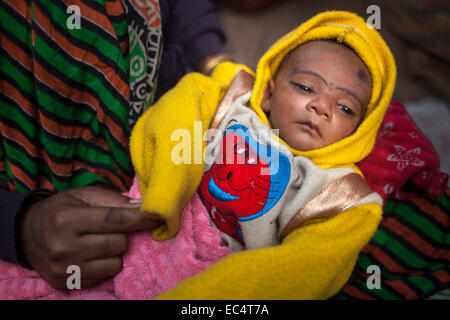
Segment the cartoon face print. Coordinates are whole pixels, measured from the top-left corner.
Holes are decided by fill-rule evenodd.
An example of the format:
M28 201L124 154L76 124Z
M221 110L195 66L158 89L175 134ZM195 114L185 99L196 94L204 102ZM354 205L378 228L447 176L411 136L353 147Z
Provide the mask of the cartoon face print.
M219 229L242 243L243 239L239 225L239 221L246 221L255 219L269 211L278 201L288 184L290 174L290 167L288 158L273 148L261 144L255 141L246 127L239 125L234 125L227 129L224 135L219 152L211 169L205 173L200 186L200 194L210 213L211 218Z

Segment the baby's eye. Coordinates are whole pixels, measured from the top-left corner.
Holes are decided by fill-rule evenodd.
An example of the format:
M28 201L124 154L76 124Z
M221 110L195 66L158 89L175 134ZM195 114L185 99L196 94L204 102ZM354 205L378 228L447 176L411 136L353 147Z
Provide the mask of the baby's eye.
M314 92L312 88L309 87L299 83L293 82L292 83L292 84L301 90L309 94L310 94Z
M339 105L339 107L345 114L350 115L354 115L354 113L352 109L344 105Z

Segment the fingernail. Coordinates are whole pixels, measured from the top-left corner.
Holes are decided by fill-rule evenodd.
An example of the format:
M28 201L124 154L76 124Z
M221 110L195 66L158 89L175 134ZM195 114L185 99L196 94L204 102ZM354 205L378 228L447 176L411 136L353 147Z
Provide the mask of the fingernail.
M129 202L130 205L135 206L137 207L141 205L143 201L142 199L130 199Z

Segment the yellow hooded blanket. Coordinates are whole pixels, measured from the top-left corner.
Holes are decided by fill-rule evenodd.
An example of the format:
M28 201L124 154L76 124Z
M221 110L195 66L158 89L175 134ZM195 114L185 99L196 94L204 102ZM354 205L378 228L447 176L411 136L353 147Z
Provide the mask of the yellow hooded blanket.
M176 287L160 296L165 299L325 299L337 293L349 278L360 250L370 239L376 230L382 214L382 208L376 204L365 204L345 211L330 219L318 219L307 222L284 238L282 244L274 247L233 253L203 272L182 282ZM143 197L142 211L150 216L162 219L165 223L151 232L155 239L168 239L178 232L180 214L200 184L205 166L201 156L207 142L201 137L207 129L226 90L237 70L244 68L248 72L252 72L244 66L223 62L215 70L211 78L196 73L188 74L139 119L132 133L130 144L132 159ZM284 56L290 51L301 44L311 40L330 39L343 43L352 48L366 64L372 76L372 94L364 119L353 135L326 147L310 151L300 151L291 149L294 154L306 156L321 168L352 167L358 171L355 164L368 155L373 146L378 129L393 93L396 76L395 62L389 49L377 31L368 26L363 19L352 13L331 11L318 14L276 42L259 61L250 105L263 123L270 124L260 105L266 84L275 74ZM186 161L178 165L173 157L180 157L180 144L184 141L189 148L184 148L181 156Z

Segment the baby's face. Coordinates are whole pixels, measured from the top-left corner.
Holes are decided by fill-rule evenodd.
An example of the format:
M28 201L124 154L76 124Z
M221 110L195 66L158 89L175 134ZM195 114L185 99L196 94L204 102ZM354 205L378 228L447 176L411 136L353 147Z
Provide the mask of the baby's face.
M340 140L352 134L356 129L362 119L371 95L371 77L368 69L359 57L347 47L330 41L313 41L300 46L289 54L281 65L275 80L270 80L262 102L262 109L269 114L269 118L272 128L279 129L280 137L288 144L295 149L305 151L322 148Z

